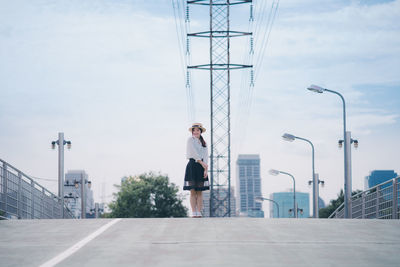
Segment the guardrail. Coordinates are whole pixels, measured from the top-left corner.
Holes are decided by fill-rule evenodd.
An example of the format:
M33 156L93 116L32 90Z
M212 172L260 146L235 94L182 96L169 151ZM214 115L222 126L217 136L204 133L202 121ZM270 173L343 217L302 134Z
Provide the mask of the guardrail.
M70 211L58 197L36 182L21 171L4 161L0 159L0 217L10 219L49 219L62 218L64 213L64 218L75 218ZM62 212L62 207L65 211Z
M385 182L352 196L350 203L351 213L351 218L366 219L400 219L400 176L391 180ZM336 209L328 218L344 218L344 203Z

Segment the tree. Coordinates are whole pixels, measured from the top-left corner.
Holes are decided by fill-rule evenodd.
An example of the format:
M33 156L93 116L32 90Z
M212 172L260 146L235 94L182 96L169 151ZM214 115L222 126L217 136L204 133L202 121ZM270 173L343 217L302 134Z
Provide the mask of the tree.
M151 172L135 176L130 176L120 185L115 185L119 190L119 192L113 195L117 198L108 206L111 210L110 217L131 218L141 218L182 217L187 217L187 208L182 205L182 197L177 195L179 188L174 184L169 182L169 178L160 174L157 175Z
M331 200L329 205L324 208L321 208L319 211L319 218L328 218L344 201L344 193L342 188L338 195L337 199L335 199ZM358 193L362 192L361 190L357 190L352 192L352 195L358 194Z

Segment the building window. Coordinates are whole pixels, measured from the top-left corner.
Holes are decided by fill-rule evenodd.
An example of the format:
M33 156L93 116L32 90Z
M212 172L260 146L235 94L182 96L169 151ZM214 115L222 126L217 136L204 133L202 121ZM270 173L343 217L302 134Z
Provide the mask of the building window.
M252 189L253 187L253 179L252 178L248 178L247 183L248 188Z

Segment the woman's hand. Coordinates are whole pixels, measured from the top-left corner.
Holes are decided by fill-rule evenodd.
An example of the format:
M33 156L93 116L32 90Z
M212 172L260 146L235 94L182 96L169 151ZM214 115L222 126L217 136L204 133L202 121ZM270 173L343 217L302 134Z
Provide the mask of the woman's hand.
M201 160L197 162L200 164L201 164L201 165L204 169L204 178L207 178L208 174L208 165L202 161Z
M201 160L199 160L198 163L205 169L209 168L208 167L207 164L206 164Z

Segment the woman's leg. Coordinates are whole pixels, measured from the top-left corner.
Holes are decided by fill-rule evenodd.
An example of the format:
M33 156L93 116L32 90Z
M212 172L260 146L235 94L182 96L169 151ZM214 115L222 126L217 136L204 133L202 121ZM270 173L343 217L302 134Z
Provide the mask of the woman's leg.
M191 190L190 191L190 202L192 210L192 213L196 212L197 210L196 211L197 199L197 195L195 190L193 189Z
M202 191L198 191L196 192L197 194L197 211L201 212L203 207L203 200Z

